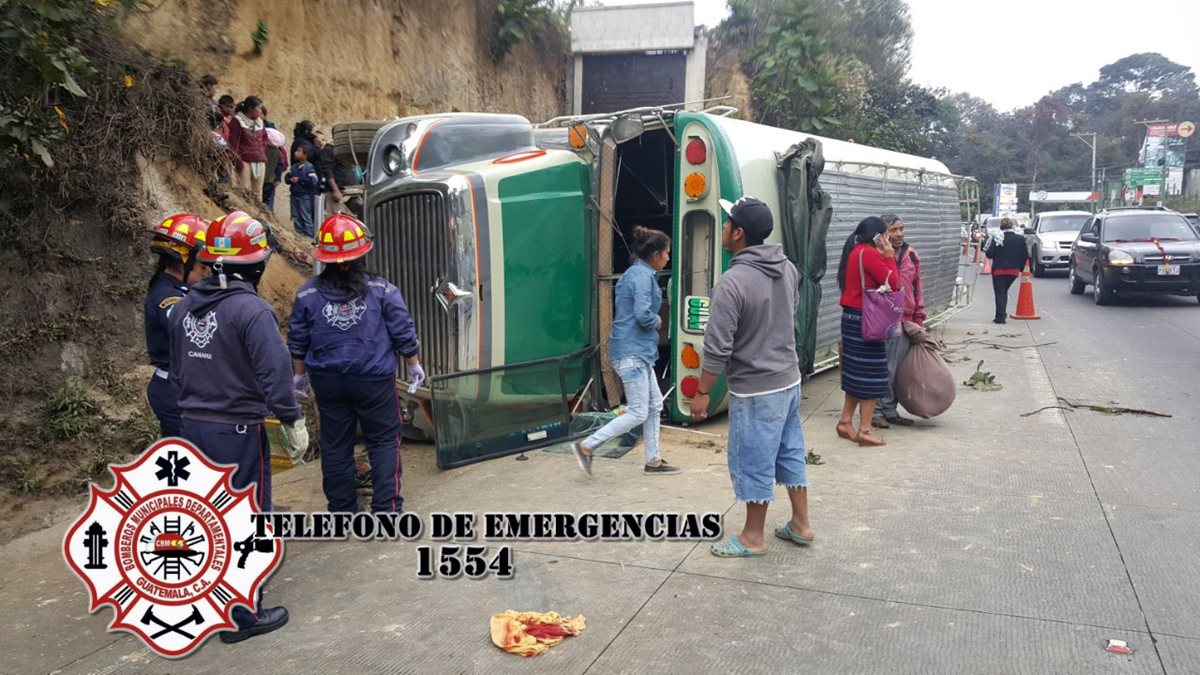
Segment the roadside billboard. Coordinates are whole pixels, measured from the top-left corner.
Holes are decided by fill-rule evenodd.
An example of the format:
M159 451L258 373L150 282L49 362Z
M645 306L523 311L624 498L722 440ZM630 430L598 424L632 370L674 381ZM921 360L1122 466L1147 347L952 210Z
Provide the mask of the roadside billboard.
M1139 161L1143 167L1161 170L1163 172L1159 179L1159 184L1163 186L1165 193L1169 195L1180 195L1183 190L1183 168L1185 161L1187 140L1195 131L1194 123L1187 121L1178 123L1147 124L1147 134L1139 155ZM1147 192L1143 190L1143 194L1162 194Z
M993 216L999 216L1003 214L1014 212L1018 210L1018 205L1017 184L1003 183L995 184L993 206Z

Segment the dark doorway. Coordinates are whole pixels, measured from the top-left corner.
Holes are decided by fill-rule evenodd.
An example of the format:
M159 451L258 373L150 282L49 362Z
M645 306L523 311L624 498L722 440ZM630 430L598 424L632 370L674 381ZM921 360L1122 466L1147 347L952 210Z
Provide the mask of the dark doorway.
M686 54L682 52L643 54L632 53L583 56L583 62L581 114L603 113L638 107L665 105L684 101L685 89Z

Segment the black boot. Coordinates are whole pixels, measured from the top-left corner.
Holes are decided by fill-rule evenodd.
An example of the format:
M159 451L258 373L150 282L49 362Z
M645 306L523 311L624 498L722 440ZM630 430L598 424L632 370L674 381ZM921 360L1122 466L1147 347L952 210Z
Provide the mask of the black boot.
M288 610L282 606L263 609L256 624L233 631L221 631L219 635L221 642L229 644L236 643L253 637L271 632L286 625L289 619Z

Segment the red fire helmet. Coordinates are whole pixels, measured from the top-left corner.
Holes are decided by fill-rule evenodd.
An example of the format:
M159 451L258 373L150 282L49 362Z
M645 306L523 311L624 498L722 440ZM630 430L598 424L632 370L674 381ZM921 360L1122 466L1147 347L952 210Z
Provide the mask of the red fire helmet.
M163 253L183 263L187 263L193 254L197 252L205 245L206 233L209 224L197 215L183 213L170 216L159 224L146 228L145 232L152 237L151 250L157 253Z
M200 251L198 258L203 262L208 263L252 264L263 261L270 255L266 226L241 210L231 212L211 223L207 231L205 248Z
M326 219L319 228L312 257L321 262L334 264L347 262L364 256L374 245L367 228L358 220L350 216L342 214L335 214Z

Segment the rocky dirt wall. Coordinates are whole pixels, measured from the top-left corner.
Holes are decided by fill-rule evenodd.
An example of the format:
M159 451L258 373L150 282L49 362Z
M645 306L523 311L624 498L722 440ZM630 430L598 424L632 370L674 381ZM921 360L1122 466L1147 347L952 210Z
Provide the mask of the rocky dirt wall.
M562 113L565 102L566 55L562 44L521 44L498 65L491 62L487 49L495 0L169 0L154 12L130 17L126 29L131 38L152 51L180 55L197 75L210 72L220 80L219 93L231 93L237 100L251 94L263 99L275 123L287 133L299 119L310 119L322 125L353 119L369 119L454 110L512 112L540 121ZM251 35L260 19L266 21L270 42L256 55Z

